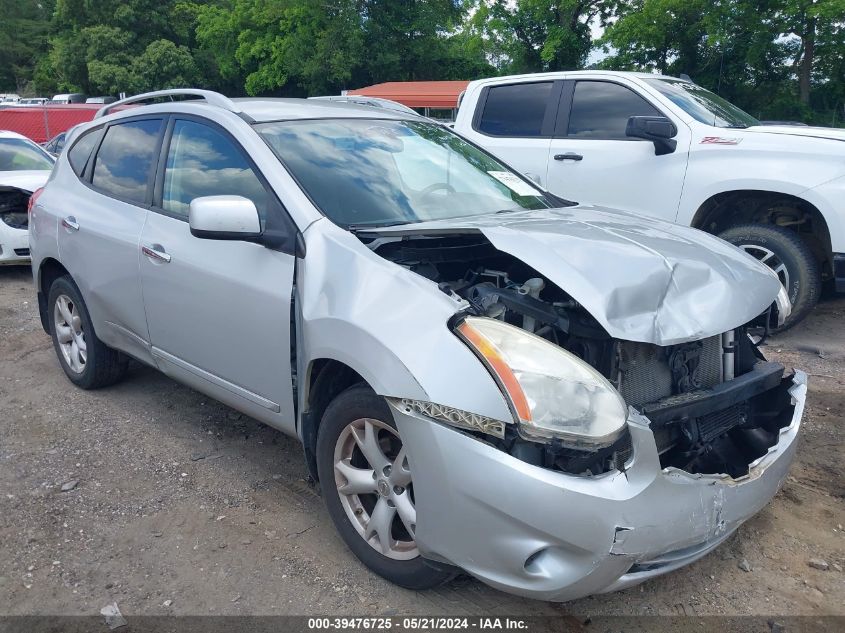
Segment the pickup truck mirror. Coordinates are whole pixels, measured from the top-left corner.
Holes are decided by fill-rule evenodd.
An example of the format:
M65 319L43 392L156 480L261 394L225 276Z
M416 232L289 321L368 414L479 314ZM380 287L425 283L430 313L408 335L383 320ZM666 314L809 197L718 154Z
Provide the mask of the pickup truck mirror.
M665 155L675 151L677 144L673 137L677 134L677 128L668 118L657 116L633 116L628 119L625 136L644 139L653 142L655 149L655 155Z
M218 195L195 198L191 201L189 207L189 225L191 234L198 238L224 240L257 241L262 234L259 216L255 204L250 200L241 196L231 195Z

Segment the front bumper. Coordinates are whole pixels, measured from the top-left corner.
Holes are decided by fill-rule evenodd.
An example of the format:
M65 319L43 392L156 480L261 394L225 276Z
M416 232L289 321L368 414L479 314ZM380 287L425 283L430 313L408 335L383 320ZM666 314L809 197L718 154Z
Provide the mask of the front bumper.
M27 231L10 227L0 220L0 265L24 264L30 260L29 244Z
M806 395L806 374L797 371L789 391L794 409L790 424L782 429L777 444L750 465L748 474L738 479L717 475L694 475L672 468L662 469L648 419L631 410L628 423L634 451L625 472L613 471L597 477L577 477L527 464L475 438L391 404L414 474L414 492L417 514L416 540L422 554L427 558L455 565L496 588L535 599L563 601L601 592L621 589L673 570L704 556L768 503L783 482L793 458Z

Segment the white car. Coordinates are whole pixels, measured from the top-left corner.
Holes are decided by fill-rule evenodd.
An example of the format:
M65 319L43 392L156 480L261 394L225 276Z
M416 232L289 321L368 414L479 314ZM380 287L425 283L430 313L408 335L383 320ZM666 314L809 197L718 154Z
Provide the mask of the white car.
M12 132L0 131L0 265L28 263L30 256L28 237L28 205L31 194L45 184L51 172L54 161L53 157L35 143L23 136Z
M499 77L471 82L463 95L454 130L488 150L551 191L571 200L620 208L700 228L734 243L770 266L786 288L794 308L787 326L801 320L816 304L823 280L833 280L837 291L845 291L845 130L787 125L767 126L727 101L688 80L652 74L600 71L578 71Z

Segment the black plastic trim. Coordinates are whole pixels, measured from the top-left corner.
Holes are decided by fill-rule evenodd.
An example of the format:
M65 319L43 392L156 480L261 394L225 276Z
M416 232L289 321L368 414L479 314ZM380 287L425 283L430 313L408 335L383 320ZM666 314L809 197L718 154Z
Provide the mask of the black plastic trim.
M721 383L706 392L702 397L686 402L663 404L659 402L645 405L641 408L641 412L654 424L660 424L681 419L698 417L730 407L778 386L781 382L784 372L784 367L781 363L763 361L756 364L752 370L728 382Z

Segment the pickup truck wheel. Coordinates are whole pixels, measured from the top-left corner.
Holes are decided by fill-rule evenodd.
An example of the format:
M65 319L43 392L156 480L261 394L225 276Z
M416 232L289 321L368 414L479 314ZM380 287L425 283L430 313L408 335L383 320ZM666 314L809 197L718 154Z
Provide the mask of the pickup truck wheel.
M98 339L94 331L87 308L77 287L69 276L63 276L56 279L51 285L48 296L48 309L50 332L58 359L68 378L79 387L86 389L93 389L107 386L115 383L122 379L126 372L129 359L123 354L108 347Z
M413 479L402 442L386 402L365 385L356 385L339 394L326 409L318 431L316 453L318 472L327 509L339 533L352 552L371 570L394 583L410 589L427 589L443 583L453 577L451 572L432 568L421 558L415 542L416 516L413 492Z
M772 225L748 224L731 228L720 234L721 238L737 246L771 268L778 276L787 291L792 307L792 313L783 325L774 331L782 331L796 324L805 318L817 303L821 289L821 277L818 265L811 250L796 233L788 229Z

